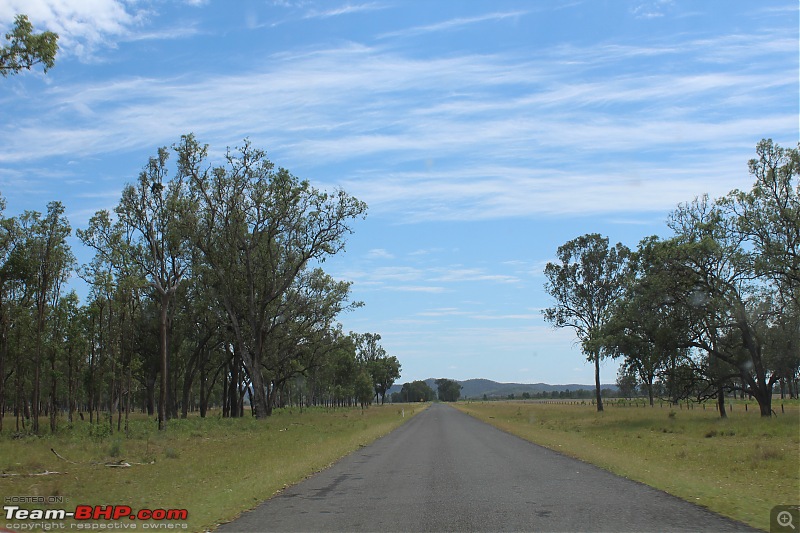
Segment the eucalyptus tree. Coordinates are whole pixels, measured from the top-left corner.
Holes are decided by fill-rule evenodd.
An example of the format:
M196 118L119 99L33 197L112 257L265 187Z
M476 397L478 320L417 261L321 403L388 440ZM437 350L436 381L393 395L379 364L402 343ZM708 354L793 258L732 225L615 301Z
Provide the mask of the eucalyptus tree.
M677 208L670 217L668 224L676 234L663 264L677 282L672 293L673 305L692 315L690 334L685 346L702 350L733 368L742 382L744 389L758 401L762 417L771 415L772 387L780 375L769 368L764 356L764 327L776 317L776 309L758 304L763 301L764 292L771 289L760 281L754 267L754 258L746 248L745 235L736 228L737 220L704 196Z
M273 318L266 331L267 347L263 364L267 381L269 407L275 405L274 396L284 385L294 378L307 375L327 362L326 354L336 349L338 340L341 335L340 328L335 321L339 314L361 306L361 302L348 302L351 283L336 280L319 268L300 272L292 285L284 294L270 314Z
M49 314L58 304L61 297L62 287L74 266L74 258L66 241L71 232L71 228L64 214L64 207L60 202L54 201L47 204L47 213L43 218L40 212L26 211L20 218L20 225L27 268L25 273L26 281L31 289L35 311L35 330L33 358L32 414L32 432L39 434L39 416L41 409L41 378L43 353L46 347L46 327Z
M800 305L800 178L800 143L796 149L786 149L774 144L771 139L763 139L756 147L758 158L749 160L749 171L755 181L751 191L745 192L736 189L720 201L721 208L734 218L735 224L732 229L740 234L753 248L753 266L757 274L775 282L783 300L792 303L796 310Z
M168 167L169 150L162 146L156 156L150 158L135 184L129 184L123 190L120 202L115 211L121 228L122 236L120 244L121 252L126 259L137 271L142 273L155 293L159 306L159 346L161 382L158 410L158 430L165 430L167 423L167 395L169 384L169 353L168 348L170 305L180 283L189 273L191 265L189 243L186 233L185 221L189 216L191 208L184 179L186 175L179 170L171 180Z
M608 238L595 233L583 235L560 246L557 251L559 263L547 263L544 271L546 278L545 289L555 300L555 305L542 311L544 318L556 327L569 327L573 329L581 343L582 349L588 360L595 364L596 403L598 412L603 410L600 383L600 361L607 354L602 343L603 328L611 316L611 307L623 292L627 261L630 252L628 248L619 243L610 248Z
M395 356L388 356L385 349L378 343L382 337L378 334L367 333L359 334L352 334L356 344L358 361L366 367L372 379L376 400L380 396L382 405L385 401L385 395L388 390L400 376L401 364Z
M4 77L29 69L41 63L45 73L54 66L58 47L58 34L49 31L34 33L33 26L26 15L20 14L15 17L14 25L11 31L4 36L8 43L0 48L0 74Z
M12 294L12 287L17 276L10 259L19 241L17 220L13 217L7 218L3 212L6 206L5 199L0 198L0 414L5 412L6 383L7 379L6 365L9 360L9 338L12 321L12 310L15 304ZM3 428L3 416L0 416L0 432Z
M623 278L623 291L611 307L609 317L601 329L599 342L611 357L624 357L624 368L636 375L646 391L650 405L654 405L655 393L654 384L659 375L672 375L668 368L685 354L681 354L681 341L687 334L687 316L671 306L674 280L662 269L664 248L670 245L652 235L640 241L637 250L630 254L627 269Z
M79 274L91 287L90 294L94 308L93 320L89 331L97 337L98 344L92 346L92 371L99 370L107 363L108 368L102 371L108 379L108 396L109 420L111 424L113 405L118 406L118 417L117 426L119 431L123 410L125 415L125 427L127 431L132 399L134 354L132 349L133 337L142 300L142 292L147 286L144 272L139 270L131 258L131 249L125 239L127 228L118 220L113 222L109 211L101 210L91 217L86 229L75 231L84 245L94 250L95 255L89 263L80 269ZM93 402L99 402L99 383L91 383ZM99 403L94 406L99 409Z
M434 380L437 386L437 396L440 401L449 402L455 402L460 398L462 387L457 381L444 378Z
M735 190L719 201L720 208L736 221L734 228L746 241L750 248L754 271L763 285L770 286L771 290L762 291L765 300L769 301L773 309L773 317L768 328L767 337L768 357L770 364L779 369L782 394L787 380L796 388L798 371L800 366L800 282L800 178L800 147L787 149L776 144L770 139L764 139L756 145L757 158L751 159L748 165L750 174L755 180L750 192Z
M194 246L199 250L212 275L210 287L226 311L236 342L236 346L253 387L255 416L262 418L271 414L268 399L268 376L263 372L278 305L310 262L320 261L344 249L346 235L351 232L351 221L365 214L366 205L340 190L333 194L321 192L282 168L276 169L263 150L255 149L248 140L241 148L227 151L223 164L211 168L206 161L207 147L199 144L192 135L186 135L174 148L178 155L179 175L190 183L193 207L191 219L187 218Z
M318 386L323 394L327 395L330 405L336 407L350 405L355 396L355 379L358 373L359 366L356 360L356 348L352 335L345 335L337 331L334 349L327 354L327 362L318 370Z
M50 341L48 345L49 378L48 407L50 429L54 434L57 430L58 414L63 407L67 407L69 414L69 421L72 422L72 413L71 409L73 397L69 379L70 375L69 369L74 350L80 348L84 332L72 326L72 322L77 320L79 313L79 299L76 292L72 290L64 297L59 299L55 306L51 311L48 323ZM65 387L67 392L65 401Z

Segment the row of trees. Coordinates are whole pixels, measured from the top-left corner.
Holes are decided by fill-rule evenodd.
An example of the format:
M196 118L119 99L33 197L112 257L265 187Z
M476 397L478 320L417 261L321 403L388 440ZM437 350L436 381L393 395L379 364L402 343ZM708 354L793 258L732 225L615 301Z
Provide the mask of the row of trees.
M71 228L59 201L48 204L46 215L28 211L17 217L0 217L0 411L13 410L19 431L30 418L32 431L39 433L39 416L45 411L55 432L60 411L72 422L75 412L88 411L90 421L100 421L101 412L117 416L117 429L136 405L158 415L159 429L165 429L167 420L196 406L204 417L210 404L221 404L224 416L241 416L248 401L256 418L268 417L274 407L292 403L337 405L369 402L384 395L399 374L401 364L381 347L379 334L344 334L336 316L363 304L350 301L350 283L333 279L318 266L343 249L352 221L365 215L367 205L340 190L329 195L270 163L265 153L246 141L241 148L228 151L221 165L207 162L207 147L188 134L171 149L161 148L149 161L136 182L125 187L114 213L99 210L76 236L95 253L89 264L78 267L68 244ZM82 306L74 292L65 294L65 284L75 272L90 285L88 302Z
M558 249L559 262L546 265L546 289L556 304L544 311L544 318L558 327L573 327L588 360L595 364L597 409L602 410L599 382L599 362L605 357L623 357L623 373L633 376L646 390L652 404L659 389L669 400L718 398L721 417L725 415L723 397L731 391L739 391L756 399L762 416L770 416L774 384L797 398L800 357L800 149L786 149L764 139L756 147L757 157L749 162L749 170L755 181L751 191L736 190L714 201L705 196L680 206L669 216L668 225L675 235L667 239L648 237L633 252L621 244L609 248L608 239L594 233L569 241Z
M456 381L444 378L434 380L438 390L434 391L425 381L419 380L407 383L404 383L400 391L392 393L391 399L392 403L431 401L437 400L448 402L455 402L460 398L462 386Z

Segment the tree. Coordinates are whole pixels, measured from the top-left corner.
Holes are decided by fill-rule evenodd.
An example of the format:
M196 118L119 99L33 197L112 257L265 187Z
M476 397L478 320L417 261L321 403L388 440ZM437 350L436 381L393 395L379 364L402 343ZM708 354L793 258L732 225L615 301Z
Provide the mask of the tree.
M4 77L18 73L23 70L29 70L37 64L43 64L45 73L54 66L56 54L58 50L58 34L48 31L37 34L33 33L33 27L26 15L16 15L13 29L4 36L9 43L0 49L0 73Z
M0 198L0 413L5 413L6 379L6 365L9 360L10 346L10 329L12 325L12 316L16 301L12 297L17 276L12 259L16 248L19 243L19 227L15 218L6 218L3 212L6 206L5 199ZM3 416L0 416L0 432L3 428Z
M372 379L376 400L380 396L383 405L386 392L400 376L400 364L396 357L387 355L386 351L379 343L381 335L372 333L358 334L351 334L356 343L358 361L366 367Z
M797 149L786 149L774 144L770 138L759 142L756 148L758 158L749 160L749 172L756 180L750 192L735 190L719 201L719 205L733 216L735 221L734 230L754 246L754 267L758 275L764 276L776 283L783 299L794 302L794 306L800 306L800 180L796 179L800 172L800 143Z
M636 370L627 365L623 365L619 368L616 382L619 392L619 396L630 399L636 393L637 385L637 374Z
M451 402L456 402L460 397L462 386L456 381L444 378L440 378L435 381L437 388L437 395L440 401Z
M35 314L35 336L33 356L34 365L32 411L32 431L39 434L39 423L41 387L42 358L47 346L46 331L47 320L52 310L58 307L63 284L67 279L74 263L74 258L66 241L71 232L71 228L64 214L64 206L59 202L50 202L47 206L47 214L43 219L40 213L28 211L21 218L21 227L25 257L27 265L26 278L34 298ZM51 419L51 429L55 431L55 419Z
M386 393L400 376L401 365L398 359L394 356L389 356L375 362L372 366L371 372L373 377L374 385L376 392L381 398L381 404L385 404L385 397Z
M360 404L362 409L369 406L373 397L373 389L369 373L363 368L357 375L354 385L354 391L356 399Z
M161 374L161 386L158 410L158 424L160 430L166 430L168 377L169 367L168 328L170 304L181 282L190 270L189 242L186 235L185 222L189 217L189 207L183 174L179 171L169 182L167 163L169 155L167 148L163 147L158 150L157 156L151 158L135 184L124 187L120 202L116 210L122 230L122 242L118 243L127 261L146 277L157 298L160 308L159 327Z
M404 383L399 393L394 393L392 399L393 402L410 402L431 401L436 398L436 393L425 381L419 380L408 383Z
M765 334L768 324L775 320L781 320L779 311L772 306L763 306L764 296L774 290L757 275L754 258L746 248L745 235L737 229L737 218L704 196L690 203L679 206L671 216L668 224L676 233L664 258L664 268L669 271L674 282L670 295L673 306L689 316L690 332L684 347L698 349L728 365L732 370L732 376L738 376L744 389L758 401L762 416L771 416L772 387L779 378L779 373L770 369L764 356Z
M209 268L210 288L225 310L236 341L236 348L252 384L256 417L265 418L271 414L272 405L269 400L270 377L264 367L268 362L268 347L278 342L281 304L311 261L320 262L344 249L345 236L351 232L350 221L365 214L366 205L341 190L332 195L315 189L306 181L301 181L284 169L275 169L263 150L255 149L247 139L241 148L226 153L224 165L207 168L207 146L199 144L192 135L185 135L174 148L178 155L179 174L189 180L193 205L192 216L186 219L193 245Z
M556 301L556 305L543 311L544 318L556 327L570 327L575 330L586 358L595 365L595 378L597 410L603 411L600 383L600 361L605 354L602 345L602 329L610 317L610 307L622 293L626 262L629 254L629 249L620 243L609 249L608 239L597 234L588 234L572 240L559 247L557 253L560 263L547 263L544 273L547 278L545 289Z

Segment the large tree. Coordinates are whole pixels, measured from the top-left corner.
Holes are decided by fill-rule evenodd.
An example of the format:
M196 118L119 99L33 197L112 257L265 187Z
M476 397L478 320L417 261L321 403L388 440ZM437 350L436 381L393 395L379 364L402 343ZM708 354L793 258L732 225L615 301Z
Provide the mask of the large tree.
M13 29L4 36L9 43L0 48L0 73L4 77L18 73L23 70L29 70L36 65L42 64L45 73L54 66L56 54L58 50L58 34L49 31L38 33L34 33L32 25L26 15L21 14L16 16Z
M449 402L456 402L460 398L462 386L457 381L444 378L434 380L437 386L437 396L440 401Z
M783 300L793 302L793 306L800 306L800 179L800 143L796 149L786 149L774 144L770 138L758 143L756 150L758 157L749 161L749 172L756 181L749 192L734 190L726 197L720 200L719 204L734 217L735 224L732 230L737 232L753 246L754 268L757 274L775 282Z
M610 308L623 291L623 281L629 249L620 243L610 248L608 239L596 233L581 236L560 246L557 251L559 263L547 263L544 273L547 279L545 289L555 300L555 305L543 311L544 318L558 328L569 327L574 329L587 359L595 364L596 403L598 412L603 410L600 380L600 361L606 355L602 343L602 329L610 317Z
M189 206L183 173L179 172L170 180L167 164L170 151L166 148L159 148L157 156L151 157L136 183L125 186L116 212L121 229L121 240L113 245L119 247L127 263L143 274L154 291L159 305L159 328L161 375L161 386L158 410L158 424L160 430L166 430L169 361L168 332L170 305L180 284L190 271L191 260L185 222L189 217Z
M759 276L754 266L759 257L748 252L747 236L737 229L738 220L705 196L680 206L672 213L668 224L677 234L666 245L663 261L663 268L674 282L669 292L672 307L690 315L689 335L684 347L699 349L733 369L741 380L742 387L758 401L762 416L771 416L772 387L780 374L769 368L764 351L766 338L765 333L771 323L783 320L781 310L764 303L775 299L765 297L774 292L775 287Z
M25 259L27 266L24 276L32 294L35 308L35 330L33 360L33 373L32 428L35 433L39 433L39 420L43 355L47 347L46 331L48 319L53 310L57 308L61 297L62 287L74 265L74 258L66 241L71 233L71 228L64 214L64 206L59 202L50 202L47 206L47 213L43 218L39 212L28 211L20 217ZM55 431L55 419L51 419L51 428Z
M248 140L240 149L227 151L223 164L211 168L206 161L207 147L198 143L192 135L185 135L175 149L178 155L180 174L189 181L194 209L187 226L194 245L209 268L210 288L226 311L236 342L236 348L251 382L255 415L259 418L269 416L272 407L268 401L270 377L266 368L269 347L275 345L273 335L281 319L280 307L311 262L320 262L344 248L345 236L351 232L350 221L365 214L366 205L342 191L331 194L320 191L281 168L276 170L263 150L255 149Z

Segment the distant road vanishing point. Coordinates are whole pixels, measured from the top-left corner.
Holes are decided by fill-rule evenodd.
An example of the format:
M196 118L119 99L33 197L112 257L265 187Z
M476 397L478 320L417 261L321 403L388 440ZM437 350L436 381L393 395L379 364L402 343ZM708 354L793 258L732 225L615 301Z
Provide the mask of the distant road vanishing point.
M389 435L349 455L330 468L286 490L233 521L218 527L219 532L348 531L401 532L436 531L610 531L618 532L677 531L752 531L756 530L649 487L557 453L501 431L444 404L434 404Z

